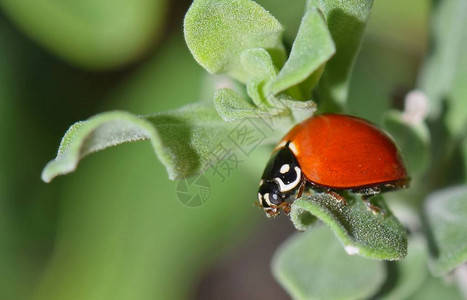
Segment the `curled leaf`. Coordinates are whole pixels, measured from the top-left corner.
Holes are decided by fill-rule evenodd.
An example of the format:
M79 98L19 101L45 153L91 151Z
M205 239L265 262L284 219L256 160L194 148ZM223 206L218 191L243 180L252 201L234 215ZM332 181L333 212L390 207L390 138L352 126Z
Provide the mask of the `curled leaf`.
M56 176L69 173L75 170L80 159L89 154L100 150L126 142L142 140L146 139L150 134L151 127L150 123L141 118L125 112L116 111L100 114L86 121L78 122L71 126L62 139L56 158L47 164L42 173L42 181L49 182Z
M374 213L365 205L360 197L356 195L346 197L347 205L330 195L325 193L317 193L307 197L303 197L297 200L292 204L291 219L295 226L299 230L306 230L314 225L313 218L318 218L329 226L340 240L349 254L358 254L368 258L384 260L399 260L405 257L407 253L407 236L406 231L402 224L394 217L380 196L377 196L372 199L372 203L381 209L381 213Z
M84 122L79 122L71 127L63 138L56 158L47 164L42 173L42 178L45 182L49 182L56 176L69 173L75 170L79 161L88 154L116 145L127 142L149 139L157 156L166 168L171 179L177 179L200 173L207 169L216 158L215 149L222 147L229 151L246 151L241 149L242 143L249 139L248 151L252 151L256 147L263 143L269 143L278 139L271 125L261 119L256 121L250 120L235 122L226 122L220 118L211 103L197 103L188 105L177 110L145 116L138 116L125 112L110 112L97 115Z

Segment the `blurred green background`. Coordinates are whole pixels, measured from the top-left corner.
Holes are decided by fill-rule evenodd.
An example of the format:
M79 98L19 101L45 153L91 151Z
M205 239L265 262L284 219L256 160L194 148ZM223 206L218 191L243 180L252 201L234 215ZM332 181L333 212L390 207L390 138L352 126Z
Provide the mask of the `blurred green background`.
M176 198L176 182L170 181L147 142L127 144L92 155L83 161L76 172L47 184L40 181L41 169L54 156L62 135L71 124L100 112L117 109L143 114L170 109L208 97L202 91L207 75L191 56L183 40L182 19L191 1L139 0L96 0L68 1L46 0L0 0L0 188L0 299L220 299L289 299L270 274L270 259L275 250L294 230L286 217L268 221L260 210L255 206L257 181L269 156L269 149L258 149L223 183L211 177L211 194L207 203L199 208L186 208ZM375 4L361 51L355 68L350 91L349 111L377 123L382 122L384 112L390 107L399 107L404 93L413 88L427 44L428 26L428 1L377 0ZM300 22L304 1L285 6L281 0L260 0L262 4L286 26L286 43L290 46Z

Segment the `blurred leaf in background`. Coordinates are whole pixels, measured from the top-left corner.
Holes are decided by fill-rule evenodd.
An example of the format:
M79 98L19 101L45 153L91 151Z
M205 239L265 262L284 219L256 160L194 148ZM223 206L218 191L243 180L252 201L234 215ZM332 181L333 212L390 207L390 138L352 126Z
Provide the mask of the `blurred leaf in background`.
M425 50L427 39L428 6L426 0L415 0L409 2L398 0L396 1L376 1L373 7L360 53L357 59L350 85L349 97L347 105L348 112L381 125L386 111L394 106L401 109L404 93L415 85L422 56Z
M96 0L62 1L39 0L35 1L19 0L1 0L0 5L6 14L16 24L29 36L56 55L77 66L88 69L104 69L115 68L129 63L142 55L162 32L163 22L165 18L167 4L165 0L135 0L131 1L115 0Z
M430 20L431 30L431 48L426 58L424 66L420 74L419 86L426 93L430 106L430 118L433 120L442 116L444 109L448 110L446 121L451 134L455 134L460 130L467 126L467 108L465 99L466 91L465 84L467 81L467 58L465 54L465 50L467 46L467 34L464 29L467 24L467 2L463 0L445 1L431 0L432 16ZM447 108L442 108L445 104Z
M349 256L342 247L331 231L323 225L314 228L305 233L298 233L285 242L272 261L272 268L275 276L294 299L366 299L376 292L385 279L384 263L363 258L359 256Z
M48 189L37 179L37 173L40 168L40 161L47 151L53 151L49 134L37 115L31 114L29 109L33 109L35 100L30 103L23 96L32 91L24 86L35 84L23 82L28 78L28 73L38 67L30 57L44 58L34 50L29 49L30 43L19 37L0 14L0 83L0 133L2 141L0 149L0 264L0 299L28 299L43 267L45 258L49 255L51 247L52 237L54 229L55 203L54 199L56 188Z
M467 185L463 185L446 189L433 193L427 198L425 206L427 222L429 226L431 241L431 270L437 276L446 274L467 261L467 241L464 236L467 231L467 223L466 219L467 213Z
M0 205L1 209L0 248L0 299L30 299L53 249L57 224L58 206L61 201L58 192L61 187L60 182L52 186L45 186L37 177L44 159L50 158L50 153L54 153L57 141L67 126L75 120L83 118L96 112L96 106L104 100L103 96L122 77L121 73L94 74L77 70L62 63L48 53L39 48L27 38L23 36L4 14L3 5L0 14L0 99L0 134L3 142L0 148ZM54 28L62 29L54 23ZM36 13L33 8L32 14Z

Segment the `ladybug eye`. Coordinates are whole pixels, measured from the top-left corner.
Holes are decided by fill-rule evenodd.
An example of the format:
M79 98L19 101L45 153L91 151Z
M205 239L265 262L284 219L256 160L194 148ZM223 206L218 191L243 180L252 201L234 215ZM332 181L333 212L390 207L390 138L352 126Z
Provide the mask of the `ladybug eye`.
M261 206L265 209L275 206L280 204L283 200L280 194L279 188L276 182L272 181L264 181L261 185L258 192L258 199Z

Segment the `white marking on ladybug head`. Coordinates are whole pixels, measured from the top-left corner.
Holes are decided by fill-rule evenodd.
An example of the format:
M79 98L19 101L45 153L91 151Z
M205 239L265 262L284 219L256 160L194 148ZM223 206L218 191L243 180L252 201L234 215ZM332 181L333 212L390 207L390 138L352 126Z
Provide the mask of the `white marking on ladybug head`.
M300 168L296 166L294 169L296 173L296 176L294 181L288 184L286 184L279 178L275 178L274 180L279 186L280 193L281 192L286 192L291 190L297 186L300 183L301 179L301 172Z
M258 200L261 206L263 206L262 200L262 196L261 193L258 193Z
M283 147L287 144L287 141L285 140L281 141L275 148L275 149L279 149Z
M296 146L293 142L290 142L288 146L288 147L292 152L295 156L296 155L298 154L298 150Z
M280 173L283 174L287 173L287 171L288 173L290 169L290 165L288 164L284 164L280 169Z

